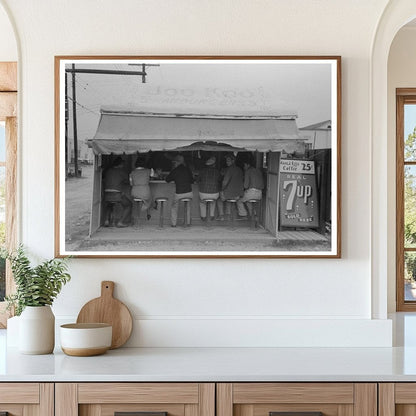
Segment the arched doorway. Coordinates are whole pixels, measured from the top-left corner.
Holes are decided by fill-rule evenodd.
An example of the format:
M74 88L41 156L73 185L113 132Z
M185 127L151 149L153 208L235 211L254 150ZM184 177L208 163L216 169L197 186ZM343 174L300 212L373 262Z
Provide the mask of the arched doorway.
M388 221L388 232L393 238L389 238L389 252L396 251L396 264L389 265L389 276L396 276L396 287L389 288L388 311L416 311L416 253L415 249L416 235L415 223L413 219L415 192L414 188L415 164L415 152L413 146L415 136L416 118L416 55L411 52L416 39L416 21L413 20L401 28L397 33L391 45L388 61L388 144L388 166L396 166L396 176L393 171L388 177L396 177L395 195L393 183L391 187L393 192L389 192L389 212L394 213L394 200L396 200L396 217Z
M391 142L395 138L390 137L388 126L392 115L388 103L389 92L388 87L388 63L389 53L393 40L400 28L416 17L416 4L410 0L401 0L388 4L379 22L373 45L371 65L371 110L372 120L371 125L372 147L372 228L371 248L372 258L372 317L378 319L383 319L387 318L388 306L387 299L395 294L395 227L391 225L395 220L395 167L389 154ZM393 312L389 301L389 312Z

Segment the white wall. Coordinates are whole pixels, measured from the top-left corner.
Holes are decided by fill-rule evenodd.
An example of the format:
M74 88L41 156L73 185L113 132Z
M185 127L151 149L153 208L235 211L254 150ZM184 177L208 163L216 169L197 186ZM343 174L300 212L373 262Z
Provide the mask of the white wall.
M387 304L385 296L378 299L377 320L372 320L371 230L370 56L374 34L387 0L324 0L316 1L254 0L202 1L182 0L148 1L126 0L115 2L111 0L0 0L11 11L21 42L20 114L21 200L21 240L37 255L50 258L54 252L54 122L53 55L190 55L195 54L210 55L341 55L343 60L342 165L342 259L258 259L164 259L73 259L71 269L73 279L55 303L54 311L61 320L72 320L86 300L99 295L100 280L114 280L117 285L116 295L126 303L138 321L131 345L387 345L391 343L390 323L386 320Z
M396 157L396 98L395 94L396 88L416 88L416 26L411 26L402 28L395 37L391 46L390 51L388 65L388 160L387 168L389 181L388 184L388 199L389 203L388 208L389 218L388 223L389 247L388 279L389 285L388 308L389 312L394 312L396 307L395 298L396 292L395 267L396 269L395 254L396 246L394 237L396 232L395 223L395 204L396 186L395 179Z
M12 25L10 20L4 8L0 6L0 61L18 61L18 54L16 40Z

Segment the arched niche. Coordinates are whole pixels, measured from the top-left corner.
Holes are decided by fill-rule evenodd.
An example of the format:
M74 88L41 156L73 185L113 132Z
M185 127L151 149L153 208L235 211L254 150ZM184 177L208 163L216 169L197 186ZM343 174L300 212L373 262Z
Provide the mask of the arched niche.
M17 62L18 60L18 51L17 42L13 25L6 7L5 8L4 2L0 0L0 40L1 38L0 47L0 61Z
M371 82L370 86L371 102L371 134L372 144L370 161L372 174L372 224L371 249L372 259L371 263L372 281L372 318L377 319L386 319L388 311L387 302L389 291L394 290L391 283L394 278L395 250L391 241L395 236L391 224L395 217L395 194L392 185L395 176L394 169L391 165L391 157L389 157L390 141L396 139L388 134L389 107L388 102L388 61L390 48L396 35L401 28L416 17L416 3L412 0L390 1L381 17L375 34L371 57Z

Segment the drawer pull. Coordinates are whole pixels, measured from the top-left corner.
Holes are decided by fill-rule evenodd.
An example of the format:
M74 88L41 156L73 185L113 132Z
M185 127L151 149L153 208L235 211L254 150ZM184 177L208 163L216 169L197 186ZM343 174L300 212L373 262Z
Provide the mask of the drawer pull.
M307 412L291 411L287 411L285 412L269 412L269 416L323 416L322 412Z
M142 411L138 411L136 412L116 412L115 411L114 416L167 416L168 413L166 412L160 412Z

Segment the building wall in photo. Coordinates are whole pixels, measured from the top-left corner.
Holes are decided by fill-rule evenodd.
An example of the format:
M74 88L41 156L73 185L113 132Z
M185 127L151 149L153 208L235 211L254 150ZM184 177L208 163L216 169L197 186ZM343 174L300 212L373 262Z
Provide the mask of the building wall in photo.
M135 319L134 335L127 345L152 346L386 346L391 345L391 324L386 318L387 307L378 319L372 319L371 240L371 209L370 70L372 41L387 0L342 1L334 0L288 2L283 0L241 1L204 1L176 0L145 2L130 0L54 1L0 0L0 4L8 8L21 40L20 83L20 165L21 241L38 257L53 257L54 250L54 55L342 55L342 259L71 259L72 281L64 289L54 305L54 311L59 321L71 322L85 302L99 295L101 280L113 280L116 284L116 296L129 307ZM387 299L377 299L384 306ZM6 29L0 24L0 35Z
M328 149L331 147L331 131L332 133L331 124L331 120L327 120L320 122L313 125L304 126L299 128L299 133L302 138L306 139L307 149L317 150Z

